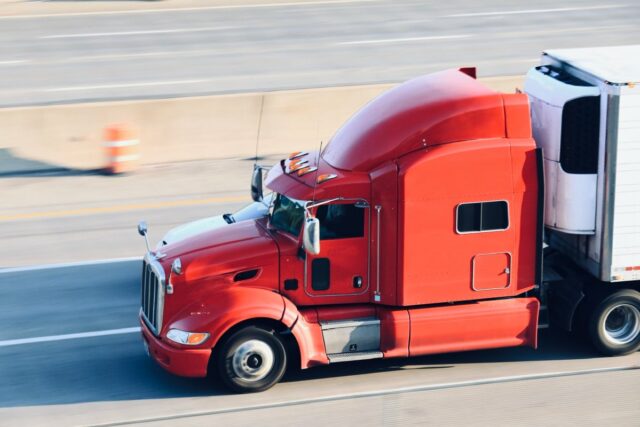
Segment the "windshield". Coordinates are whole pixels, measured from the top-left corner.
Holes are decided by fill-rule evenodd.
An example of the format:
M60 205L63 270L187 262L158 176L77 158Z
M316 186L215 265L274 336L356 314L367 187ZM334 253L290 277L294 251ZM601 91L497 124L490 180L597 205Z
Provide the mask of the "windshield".
M269 206L270 206L274 193L270 193L264 197L263 201L259 202L254 202L242 208L230 216L231 222L236 222L263 217L268 215Z
M270 219L270 225L277 229L293 235L298 236L304 217L304 202L289 198L283 195L278 194L275 199L273 210Z

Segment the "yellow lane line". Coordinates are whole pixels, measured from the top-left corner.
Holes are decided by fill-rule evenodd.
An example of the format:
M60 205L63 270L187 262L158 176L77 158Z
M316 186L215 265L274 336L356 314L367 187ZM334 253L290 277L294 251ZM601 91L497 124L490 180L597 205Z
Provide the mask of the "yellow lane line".
M83 208L54 211L29 212L7 215L0 215L0 222L31 219L44 219L109 213L116 213L140 210L155 209L171 207L191 206L200 205L222 203L229 203L247 201L247 196L232 196L228 197L217 197L196 199L178 200L159 202L107 206L103 207Z

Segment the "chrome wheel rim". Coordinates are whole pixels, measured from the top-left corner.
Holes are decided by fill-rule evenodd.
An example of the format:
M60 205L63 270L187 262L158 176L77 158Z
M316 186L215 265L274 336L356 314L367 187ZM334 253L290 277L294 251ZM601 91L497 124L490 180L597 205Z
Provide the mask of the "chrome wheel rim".
M275 357L272 349L268 344L263 341L254 339L245 342L240 345L233 354L232 363L232 368L235 375L240 378L247 381L258 381L266 377L273 367Z
M602 329L604 337L610 342L616 345L625 345L635 340L640 333L640 310L634 305L623 303L610 308L604 315L604 320L602 324Z

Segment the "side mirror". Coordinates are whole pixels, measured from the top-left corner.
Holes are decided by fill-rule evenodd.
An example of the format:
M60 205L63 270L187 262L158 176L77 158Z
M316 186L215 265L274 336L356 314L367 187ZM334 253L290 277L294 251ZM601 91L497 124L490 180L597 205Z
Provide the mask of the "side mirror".
M251 196L253 201L257 202L261 202L263 199L263 180L262 169L259 165L254 165L254 168L251 181Z
M137 228L138 229L138 233L142 236L146 236L148 227L147 228L147 223L144 221L140 221Z
M304 248L309 254L314 255L318 255L320 252L320 222L317 218L311 217L307 217L304 222L303 237L303 244Z
M144 237L147 250L150 254L151 251L147 235L147 229L148 231L147 223L144 221L140 221L137 228L140 235Z

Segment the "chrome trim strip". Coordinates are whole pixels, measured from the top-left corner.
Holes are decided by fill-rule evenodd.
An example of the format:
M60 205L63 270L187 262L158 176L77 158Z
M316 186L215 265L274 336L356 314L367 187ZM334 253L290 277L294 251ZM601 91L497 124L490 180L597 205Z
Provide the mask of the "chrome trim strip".
M353 319L338 320L328 321L320 321L319 323L323 331L326 330L355 327L362 326L376 326L380 325L380 319L376 318L355 318Z
M382 205L377 205L375 206L377 218L377 230L376 245L377 249L376 272L376 290L374 296L374 301L379 302L381 298L380 291L380 259L381 251L380 246L381 224L381 213Z
M600 280L610 283L612 273L611 268L613 253L613 235L615 200L616 170L618 137L619 115L619 108L620 96L609 94L607 101L607 110L605 143L604 190L604 196L602 222L602 229L603 231L601 243L600 260Z
M143 319L154 335L158 335L162 329L163 323L164 300L166 287L166 277L162 266L152 254L148 253L145 256L144 261L146 264L146 274L142 278L143 293L147 293L145 299L147 303L146 310L149 316L145 313L145 306L143 305L141 313ZM151 295L152 286L155 286L155 296Z

